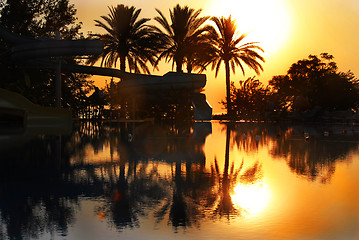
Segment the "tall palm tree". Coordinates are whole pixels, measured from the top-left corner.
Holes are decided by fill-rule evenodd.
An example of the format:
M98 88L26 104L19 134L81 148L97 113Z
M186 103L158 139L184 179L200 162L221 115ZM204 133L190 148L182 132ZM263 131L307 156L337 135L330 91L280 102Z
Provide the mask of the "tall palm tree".
M160 10L156 9L159 15L154 18L161 26L163 29L153 26L154 31L162 36L163 49L157 61L157 65L160 60L164 59L167 61L173 60L172 68L176 64L176 72L182 72L183 63L187 63L187 70L191 73L193 66L193 60L194 56L193 54L196 48L195 45L208 27L201 27L209 17L199 17L202 10L201 9L196 11L188 6L182 7L178 4L170 11L171 24L168 21Z
M137 9L134 7L129 7L122 4L113 7L109 7L110 13L106 16L100 16L105 21L95 20L96 25L106 30L106 34L94 34L95 38L102 40L105 46L102 54L90 59L88 63L93 64L102 57L101 66L104 65L107 67L115 66L118 61L120 62L120 70L125 71L127 63L130 71L138 72L142 71L149 74L150 72L146 63L149 62L154 65L155 64L158 47L156 36L153 32L151 27L144 24L151 19L147 18L138 19L141 9Z
M262 48L257 45L258 42L252 42L239 45L246 36L246 34L243 34L237 37L237 29L235 20L231 20L231 14L228 18L220 17L222 18L212 17L211 20L215 23L215 27L212 27L209 31L208 38L209 40L215 48L215 52L212 56L211 62L213 71L215 68L215 76L217 76L222 63L224 61L226 78L226 92L227 112L228 116L232 114L232 106L230 96L230 69L235 73L235 67L240 67L244 76L245 73L243 63L253 70L258 74L260 74L260 70L264 71L260 61L265 62L263 57L256 51L258 50L264 52Z

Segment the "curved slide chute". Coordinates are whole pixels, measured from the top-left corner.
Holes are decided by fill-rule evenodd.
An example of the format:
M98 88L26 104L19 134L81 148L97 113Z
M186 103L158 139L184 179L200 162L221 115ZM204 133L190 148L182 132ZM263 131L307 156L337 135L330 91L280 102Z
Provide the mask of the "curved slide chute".
M21 95L20 94L3 89L0 88L0 111L1 121L4 121L1 125L5 127L10 125L20 129L32 129L46 130L46 132L61 133L67 133L71 131L72 127L72 115L71 110L61 108L43 107L33 103L26 98Z
M72 65L60 62L60 60L54 61L54 57L68 56L93 55L100 54L103 50L103 43L98 40L66 40L44 39L31 39L13 34L0 26L0 35L7 41L13 44L11 51L11 57L14 61L21 62L30 67L38 67L58 69L62 71L82 73L97 75L116 77L122 80L119 85L120 89L124 90L139 87L150 90L154 89L163 90L174 88L175 89L187 89L193 92L194 97L193 102L195 120L211 120L212 113L212 109L206 100L205 95L196 93L206 85L206 75L202 74L176 73L170 72L162 76L129 73L115 69L89 66L76 65ZM61 119L62 114L60 109L54 109L50 112L50 108L46 108L44 115L44 120L46 114L50 114L48 120L52 118L55 112L59 110L59 119ZM30 120L35 112L38 113L45 109L34 107L35 111L28 111L28 117ZM0 109L3 107L0 101ZM34 118L40 116L35 114ZM31 105L26 106L31 107Z
M12 47L11 52L12 59L16 61L25 61L29 59L36 59L49 57L64 56L91 55L96 54L100 54L103 50L103 46L102 42L95 40L48 40L44 41L37 41L29 42L18 44Z

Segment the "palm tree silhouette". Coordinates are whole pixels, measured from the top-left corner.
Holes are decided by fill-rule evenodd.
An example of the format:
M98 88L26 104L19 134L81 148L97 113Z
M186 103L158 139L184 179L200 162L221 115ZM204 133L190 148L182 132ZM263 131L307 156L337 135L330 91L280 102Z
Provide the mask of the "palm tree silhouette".
M141 70L149 75L150 71L146 63L149 62L154 65L156 61L156 57L158 49L158 39L150 26L144 24L151 19L147 18L138 19L141 9L137 9L133 6L129 7L122 4L113 7L109 7L110 13L106 16L100 16L105 21L95 20L96 25L106 30L106 34L93 34L94 37L103 41L105 46L102 54L89 59L88 63L93 64L102 57L101 66L104 65L107 67L115 66L118 61L120 62L120 70L125 71L127 62L130 72L135 71L137 74Z
M160 16L155 17L154 20L158 22L162 26L163 30L155 26L152 26L154 32L161 35L162 43L162 51L156 63L156 66L162 58L168 61L173 60L172 67L176 65L176 72L183 72L182 67L184 63L186 63L188 72L192 72L195 56L196 49L199 49L198 45L202 42L203 34L208 28L209 26L201 27L209 17L199 17L201 9L196 11L188 6L182 7L178 4L170 11L171 24L168 21L161 11L157 9L156 10Z
M226 78L226 92L227 112L228 116L232 114L232 106L230 96L230 69L235 73L235 68L239 66L244 76L245 73L243 63L260 75L260 70L264 71L263 68L259 61L265 62L263 57L256 51L258 50L264 52L262 48L257 45L258 42L251 42L239 45L246 36L246 34L239 35L241 36L236 38L237 30L235 20L231 20L231 14L228 18L220 17L222 18L214 17L210 18L215 24L217 31L214 27L210 28L208 36L209 40L215 48L215 51L210 62L212 65L212 70L215 70L215 76L217 76L222 63L224 61Z

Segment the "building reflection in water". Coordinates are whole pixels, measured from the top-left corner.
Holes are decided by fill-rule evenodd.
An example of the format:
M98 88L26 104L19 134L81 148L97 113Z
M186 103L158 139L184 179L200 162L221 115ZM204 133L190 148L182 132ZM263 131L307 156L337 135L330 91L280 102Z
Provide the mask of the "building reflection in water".
M226 138L216 144L224 149L224 156L220 156L220 151L214 153L214 159L208 159L209 154L204 149L207 137L212 133L212 123L176 123L156 125L151 123L135 124L108 125L92 123L82 123L75 127L72 134L60 136L22 136L17 133L1 136L8 145L1 149L2 159L0 165L0 211L1 215L0 239L8 237L13 239L40 238L46 233L68 235L68 228L76 222L76 213L81 210L80 205L84 198L95 201L94 211L98 219L109 221L120 231L130 228L141 228L141 218L150 216L154 218L154 225L165 223L173 227L173 232L193 226L199 227L205 220L226 221L241 217L259 214L267 207L272 197L268 186L264 179L265 173L261 159L254 161L248 161L243 157L239 161L237 155L244 155L266 146L273 159L284 159L293 173L304 177L309 181L319 180L322 184L329 183L337 162L344 160L346 155L359 150L355 130L344 136L340 134L341 129L320 127L288 126L240 123L220 125ZM309 133L310 139L304 139L304 133ZM9 139L16 139L11 145ZM331 133L323 135L327 131Z

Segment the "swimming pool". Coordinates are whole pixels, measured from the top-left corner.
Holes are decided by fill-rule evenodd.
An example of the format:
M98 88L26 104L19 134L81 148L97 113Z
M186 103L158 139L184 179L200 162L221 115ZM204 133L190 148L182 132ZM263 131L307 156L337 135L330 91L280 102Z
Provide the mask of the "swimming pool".
M85 122L76 124L71 134L59 136L44 133L12 132L0 135L0 197L0 239L250 239L359 239L359 127L350 125L313 125L253 123L190 122L172 123L137 123L105 124Z

